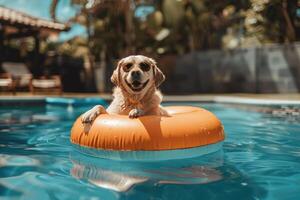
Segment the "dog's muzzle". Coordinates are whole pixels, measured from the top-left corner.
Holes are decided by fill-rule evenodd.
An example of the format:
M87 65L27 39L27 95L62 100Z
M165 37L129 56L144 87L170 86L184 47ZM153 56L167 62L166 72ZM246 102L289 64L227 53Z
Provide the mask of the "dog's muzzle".
M148 80L143 83L138 80L134 80L130 83L125 79L126 84L130 87L130 89L136 92L138 92L145 88L146 85L148 84L149 80Z

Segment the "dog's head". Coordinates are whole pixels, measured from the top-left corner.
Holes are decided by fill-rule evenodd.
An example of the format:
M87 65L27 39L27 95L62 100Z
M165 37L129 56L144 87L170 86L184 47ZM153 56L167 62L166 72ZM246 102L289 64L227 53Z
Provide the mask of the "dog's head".
M156 62L152 59L145 56L139 55L129 56L124 58L119 61L116 69L115 69L111 78L112 82L116 85L126 89L127 92L134 93L139 94L137 93L142 93L146 91L152 87L157 87L164 81L165 77L164 75L156 65Z

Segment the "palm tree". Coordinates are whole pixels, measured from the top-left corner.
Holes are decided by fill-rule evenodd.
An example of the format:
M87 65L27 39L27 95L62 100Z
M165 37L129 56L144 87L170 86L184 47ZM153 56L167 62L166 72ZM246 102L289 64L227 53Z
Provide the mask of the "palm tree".
M50 14L51 18L53 21L57 21L56 16L56 10L59 0L52 0L50 7Z

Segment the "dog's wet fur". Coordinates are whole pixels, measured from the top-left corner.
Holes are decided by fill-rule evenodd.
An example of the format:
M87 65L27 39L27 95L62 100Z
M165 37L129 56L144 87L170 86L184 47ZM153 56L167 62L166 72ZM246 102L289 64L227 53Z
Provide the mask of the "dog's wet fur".
M157 89L161 83L165 80L165 76L157 66L155 61L151 58L140 55L133 55L124 58L119 61L116 68L111 76L111 80L116 87L113 89L113 100L109 107L105 110L104 106L98 105L89 110L82 115L82 123L87 124L91 124L98 115L105 113L114 114L127 115L131 118L137 118L146 115L153 115L168 116L168 112L160 106L162 100L162 96L159 90Z

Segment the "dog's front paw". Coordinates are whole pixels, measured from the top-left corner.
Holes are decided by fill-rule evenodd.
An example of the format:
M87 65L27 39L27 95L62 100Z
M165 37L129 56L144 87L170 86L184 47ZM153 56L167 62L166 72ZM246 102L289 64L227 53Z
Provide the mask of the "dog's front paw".
M100 113L100 111L99 106L95 106L95 107L89 110L82 115L81 119L82 123L92 123L95 119Z
M92 110L90 110L88 111L82 115L81 119L82 123L91 123L98 115L98 111Z
M132 109L129 113L129 118L136 118L141 116L145 113L141 110L139 109Z

